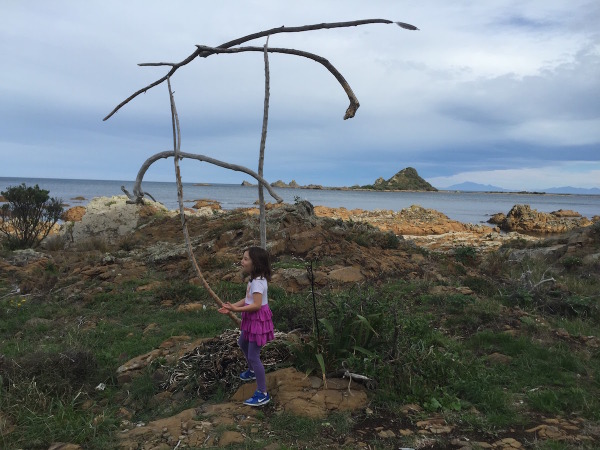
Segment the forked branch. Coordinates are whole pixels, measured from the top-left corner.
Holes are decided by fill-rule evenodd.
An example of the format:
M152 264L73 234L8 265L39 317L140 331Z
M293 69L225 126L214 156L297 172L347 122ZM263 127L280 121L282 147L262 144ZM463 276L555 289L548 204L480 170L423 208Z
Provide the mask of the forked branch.
M317 24L294 27L286 27L284 26L255 33L221 44L216 48L227 49L255 39L281 33L293 33L323 29L344 28L378 23L385 24L395 24L404 29L411 30L418 30L418 28L410 24L383 19L366 19L355 21ZM198 57L206 57L213 53L196 48L196 50L186 58L178 63L160 63L157 65L166 65L171 67L168 73L154 82L135 92L124 100L111 111L103 120L105 121L111 117L121 108L139 95L160 84L169 78L181 67L188 64Z

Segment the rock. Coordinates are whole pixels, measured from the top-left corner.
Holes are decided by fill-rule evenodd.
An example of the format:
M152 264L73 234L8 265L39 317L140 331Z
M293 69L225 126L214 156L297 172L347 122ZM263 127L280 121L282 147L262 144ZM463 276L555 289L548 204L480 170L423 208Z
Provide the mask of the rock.
M49 450L80 450L83 448L79 445L70 443L52 443L48 449Z
M554 233L563 233L577 227L586 227L592 224L590 220L581 216L577 213L572 211L558 212L558 216L553 213L543 213L531 209L530 205L515 205L509 212L505 219L500 225L501 229L507 231L515 231L529 233L549 234Z
M501 225L506 219L506 215L502 213L496 213L490 217L487 222L492 224Z
M257 186L255 185L254 185L251 183L245 180L241 183L241 186Z
M396 437L396 435L393 431L389 430L382 430L376 435L379 437L383 439L394 438Z
M583 217L578 212L571 210L565 210L559 209L561 210L551 212L551 214L557 217L568 217L572 218L574 217L578 218Z
M286 183L281 180L279 180L271 184L272 187L285 188L289 187Z
M518 441L513 438L505 438L498 441L494 442L494 446L503 450L507 449L511 449L516 448L514 449L522 448L522 444Z
M368 399L364 387L353 382L348 390L348 381L340 379L327 379L327 385L317 389L313 388L309 379L302 373L293 368L286 368L267 374L267 388L272 396L275 403L285 411L297 415L317 418L321 418L334 411L350 411L365 408ZM241 386L231 399L240 403L251 396L256 388L255 384L250 383Z
M450 219L443 214L431 209L426 209L418 205L413 205L400 211L384 210L365 211L360 209L348 210L344 208L332 208L320 206L315 206L315 214L319 217L327 217L358 222L367 222L383 231L390 231L397 235L419 236L452 232L468 232L489 233L493 230L488 227L464 224Z
M76 206L67 210L62 214L61 219L66 222L77 222L81 221L86 212L86 207L82 206Z
M180 312L194 312L199 311L206 310L207 306L204 304L199 302L195 302L193 303L189 303L178 306L177 311Z
M487 360L493 363L507 365L512 361L512 357L496 352L493 353L487 356Z
M149 210L156 211L168 211L162 204L145 200L146 205L131 204L127 203L128 197L124 195L120 196L106 197L98 197L94 198L88 203L85 213L79 222L72 222L72 227L63 227L61 233L68 233L70 238L75 242L81 241L93 237L98 237L110 240L130 233L137 227L140 216L140 213L147 214Z
M339 269L333 270L328 274L327 278L335 282L350 283L359 282L365 279L359 268L355 267L344 267Z
M22 267L41 261L46 261L50 259L50 257L44 253L38 252L32 249L26 249L22 250L17 250L13 251L11 255L7 259L13 266Z
M213 210L222 210L221 205L218 201L207 199L200 199L195 201L193 208L198 209L205 208L209 208Z
M245 440L243 435L236 431L224 431L219 440L218 447L225 447L229 445L236 444L242 444Z
M401 412L406 415L419 413L423 410L422 407L416 404L405 404L407 405L403 405L400 409Z

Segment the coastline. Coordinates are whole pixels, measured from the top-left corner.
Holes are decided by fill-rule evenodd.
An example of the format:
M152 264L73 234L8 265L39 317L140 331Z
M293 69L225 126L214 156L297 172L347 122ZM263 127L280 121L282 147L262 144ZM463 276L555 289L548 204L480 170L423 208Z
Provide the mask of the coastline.
M316 206L339 208L343 207L349 210L359 209L367 211L385 210L398 212L411 206L416 205L441 212L451 219L463 223L484 224L497 213L507 214L515 204L526 204L539 211L548 213L560 210L573 210L590 219L600 213L600 195L586 194L566 194L542 193L530 194L522 191L513 193L445 190L437 191L354 189L338 187L323 187L318 189L314 186L275 188L278 195L282 197L285 203L292 204L299 200L306 200ZM23 182L29 185L37 184L50 192L50 196L60 198L69 206L84 206L96 197L109 197L123 194L120 186L125 185L127 189L131 190L133 182L102 180L73 180L28 178L6 178L0 178L0 190L9 185L17 185ZM210 199L219 202L224 210L253 207L258 197L257 189L247 189L239 184L192 183L184 181L184 203L186 207L192 207L197 199ZM142 188L169 209L178 209L176 184L172 182L155 182L145 181ZM266 201L274 201L267 196Z

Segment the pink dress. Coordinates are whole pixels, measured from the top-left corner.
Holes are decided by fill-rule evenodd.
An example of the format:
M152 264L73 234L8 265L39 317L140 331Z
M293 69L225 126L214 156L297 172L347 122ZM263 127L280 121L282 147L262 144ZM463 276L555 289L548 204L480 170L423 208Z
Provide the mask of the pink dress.
M254 303L253 296L254 293L262 293L262 304L259 310L251 312L242 312L241 331L242 329L244 339L250 342L255 342L259 347L274 339L274 328L272 320L272 313L268 304L268 289L267 280L263 278L257 278L248 282L245 301L247 305Z

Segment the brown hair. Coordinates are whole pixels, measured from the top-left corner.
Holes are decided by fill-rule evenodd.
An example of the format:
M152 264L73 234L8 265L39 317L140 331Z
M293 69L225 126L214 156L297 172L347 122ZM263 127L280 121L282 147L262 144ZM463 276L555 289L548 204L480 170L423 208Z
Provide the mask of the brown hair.
M271 271L270 258L268 253L264 248L254 246L247 249L249 257L252 262L252 270L250 276L251 280L256 278L263 277L269 282L271 278Z

